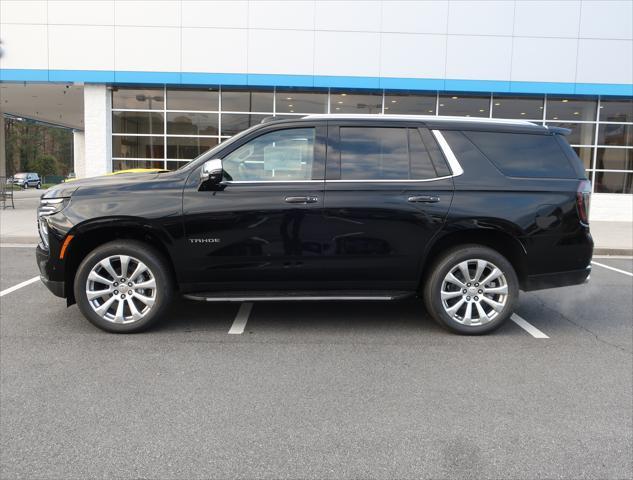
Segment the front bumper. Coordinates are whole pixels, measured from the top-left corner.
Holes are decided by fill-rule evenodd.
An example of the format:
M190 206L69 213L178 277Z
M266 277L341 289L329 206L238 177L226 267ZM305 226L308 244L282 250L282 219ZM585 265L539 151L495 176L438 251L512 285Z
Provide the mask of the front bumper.
M50 253L39 246L36 249L36 259L40 274L40 278L43 283L53 294L59 297L66 298L65 282L62 280L52 279L48 272Z
M586 283L589 279L591 272L591 264L584 269L544 274L528 276L522 288L524 291L528 291L552 288L576 285Z

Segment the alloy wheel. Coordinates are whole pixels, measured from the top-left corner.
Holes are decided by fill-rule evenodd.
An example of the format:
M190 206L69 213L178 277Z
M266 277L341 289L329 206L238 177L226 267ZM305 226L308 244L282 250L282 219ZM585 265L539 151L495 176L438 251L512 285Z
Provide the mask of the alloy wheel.
M157 299L156 279L149 267L135 257L124 255L112 255L98 262L91 270L87 278L85 291L87 299L91 307L100 317L109 322L120 324L129 324L143 319L151 310Z
M446 275L442 282L440 295L444 310L454 321L467 326L478 326L487 324L496 318L504 309L508 300L508 284L504 273L495 265L487 260L479 259L469 259L454 266Z

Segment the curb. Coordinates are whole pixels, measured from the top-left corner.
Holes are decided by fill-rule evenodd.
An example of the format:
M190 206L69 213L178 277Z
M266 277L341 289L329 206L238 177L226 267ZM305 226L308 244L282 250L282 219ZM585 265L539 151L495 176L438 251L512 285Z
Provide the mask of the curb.
M32 246L39 244L39 236L2 236L0 239L0 247L4 246L22 244ZM633 256L633 248L617 248L595 247L593 253L595 255L631 256Z

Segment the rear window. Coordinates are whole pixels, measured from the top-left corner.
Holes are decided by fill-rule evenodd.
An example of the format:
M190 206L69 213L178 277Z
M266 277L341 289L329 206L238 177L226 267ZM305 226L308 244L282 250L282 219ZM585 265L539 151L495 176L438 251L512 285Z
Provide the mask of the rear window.
M386 127L340 127L340 157L341 179L346 180L391 180L430 179L438 176L431 154L418 129L410 128Z
M576 172L570 163L555 137L551 135L540 135L516 133L484 132L473 132L465 131L464 133L499 170L507 176L518 177L559 178L576 178Z

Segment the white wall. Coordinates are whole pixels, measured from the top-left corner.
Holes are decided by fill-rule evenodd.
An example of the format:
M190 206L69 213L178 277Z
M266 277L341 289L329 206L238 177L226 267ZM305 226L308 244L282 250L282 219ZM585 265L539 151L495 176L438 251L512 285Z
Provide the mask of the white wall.
M154 2L121 0L107 0L86 2L59 0L38 1L2 0L0 4L0 39L4 53L0 59L0 69L29 69L279 74L363 76L629 84L633 84L633 3L629 0L607 1L572 0L536 1L531 0L461 1L212 1L166 0Z
M73 130L73 170L77 177L78 178L82 178L86 176L85 151L85 135L83 131L77 130Z
M617 194L604 194L593 194L591 199L590 212L590 221L633 222L633 195Z
M84 124L85 128L84 132L85 150L84 171L82 176L77 172L79 176L91 177L110 172L112 168L112 142L111 137L112 129L111 100L112 96L110 90L104 85L84 85Z

